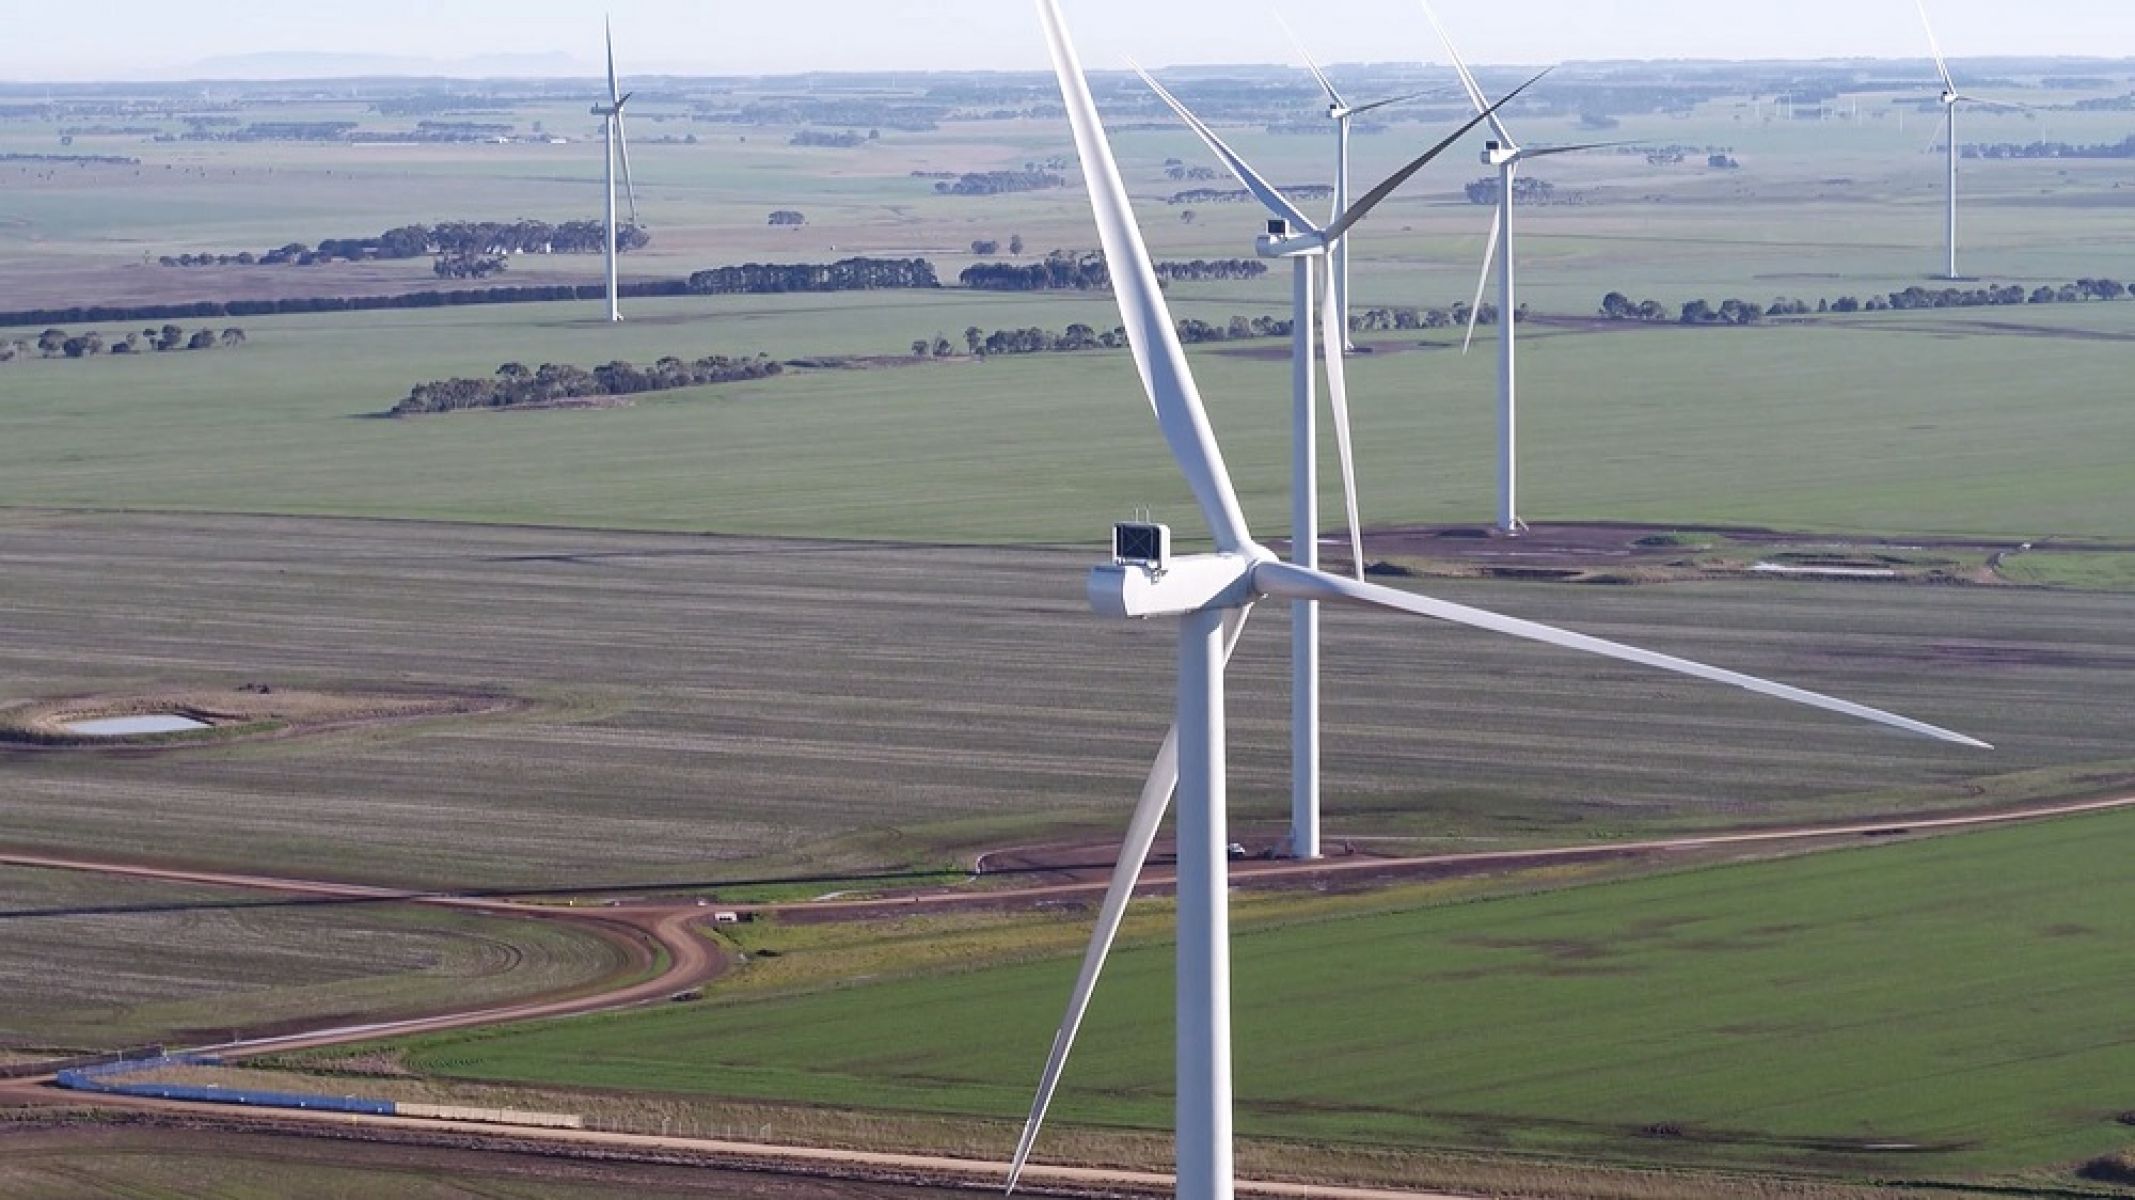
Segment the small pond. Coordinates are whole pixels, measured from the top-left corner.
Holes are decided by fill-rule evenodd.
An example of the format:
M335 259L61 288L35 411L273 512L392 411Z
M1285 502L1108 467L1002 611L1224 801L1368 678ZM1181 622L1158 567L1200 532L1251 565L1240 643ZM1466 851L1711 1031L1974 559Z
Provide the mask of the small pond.
M176 714L148 714L135 716L93 719L69 722L63 726L69 733L94 737L125 737L186 732L211 728L206 723Z

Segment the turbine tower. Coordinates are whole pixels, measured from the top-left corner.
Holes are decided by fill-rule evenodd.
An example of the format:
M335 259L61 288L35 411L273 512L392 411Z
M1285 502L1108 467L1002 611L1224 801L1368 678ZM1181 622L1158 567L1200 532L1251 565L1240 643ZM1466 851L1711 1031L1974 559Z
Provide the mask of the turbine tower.
M1318 226L1219 137L1206 123L1146 72L1136 68L1144 82L1178 115L1270 214L1269 233L1255 244L1260 256L1293 261L1293 372L1292 561L1307 568L1318 568L1319 509L1317 408L1313 362L1316 354L1313 323L1317 307L1350 536L1353 570L1361 580L1364 566L1343 349L1348 323L1340 302L1339 252L1352 227L1422 168L1486 118L1494 106L1388 178L1353 208L1339 209L1326 227ZM1293 604L1292 813L1289 854L1296 859L1320 858L1319 609L1314 601ZM1346 201L1346 179L1337 194Z
M1276 17L1328 99L1328 117L1335 124L1337 153L1332 215L1337 218L1350 207L1350 144L1353 118L1434 93L1428 90L1352 106L1345 100L1290 26L1278 13ZM1341 347L1344 352L1353 352L1355 348L1350 338L1350 239L1346 236L1334 242L1331 250L1336 309L1341 318Z
M1335 602L1419 616L1731 685L1955 743L1985 748L1982 742L1925 723L1781 684L1279 561L1252 537L1157 280L1086 79L1055 0L1036 0L1084 173L1123 326L1161 433L1191 489L1216 546L1215 553L1173 558L1162 526L1130 525L1115 528L1113 562L1093 569L1086 590L1096 612L1121 619L1167 618L1179 622L1175 721L1145 786L1013 1163L1008 1186L1012 1193L1033 1147L1090 997L1175 785L1179 795L1176 1026L1177 1195L1188 1200L1231 1200L1233 1189L1225 712L1225 668L1252 606L1262 598Z
M610 24L606 30L608 103L594 105L590 111L604 120L606 206L605 211L605 237L608 320L612 323L622 321L619 302L616 164L619 156L633 228L638 219L623 120L624 109L634 93L619 93L616 75L612 29Z
M1569 146L1523 148L1514 140L1501 118L1492 113L1489 118L1495 138L1487 144L1481 160L1499 173L1497 203L1462 352L1471 348L1494 258L1498 268L1500 360L1499 365L1499 443L1497 529L1514 537L1526 529L1518 509L1517 304L1514 229L1515 185L1520 166L1527 160L1600 148L1619 143L1597 143ZM1428 0L1418 1L1446 47L1462 86L1478 113L1485 113L1488 104L1474 76L1460 56Z

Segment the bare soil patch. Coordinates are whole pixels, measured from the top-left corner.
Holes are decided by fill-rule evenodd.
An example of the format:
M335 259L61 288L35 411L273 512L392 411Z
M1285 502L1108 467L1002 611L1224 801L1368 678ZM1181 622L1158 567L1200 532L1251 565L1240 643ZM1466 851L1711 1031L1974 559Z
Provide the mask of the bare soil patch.
M229 689L178 689L89 696L22 703L0 709L0 745L47 749L113 749L166 748L243 738L286 737L369 724L502 711L517 703L502 695L359 692L337 693L276 687L272 684L252 683ZM201 727L178 732L112 736L85 735L74 728L84 722L164 715L181 717Z

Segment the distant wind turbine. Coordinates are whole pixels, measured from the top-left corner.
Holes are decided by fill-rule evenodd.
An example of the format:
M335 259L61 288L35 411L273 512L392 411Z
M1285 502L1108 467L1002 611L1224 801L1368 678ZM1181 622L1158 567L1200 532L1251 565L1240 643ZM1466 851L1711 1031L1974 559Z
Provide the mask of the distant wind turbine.
M1499 452L1497 529L1509 536L1526 530L1518 508L1517 307L1514 219L1516 181L1520 165L1529 160L1601 148L1619 143L1601 143L1524 149L1513 138L1502 119L1493 113L1488 117L1497 139L1487 143L1482 162L1498 171L1497 203L1463 347L1464 354L1472 345L1494 258L1499 271ZM1475 77L1464 62L1428 0L1418 0L1446 48L1463 87L1478 113L1484 113L1488 104Z
M623 119L624 108L635 93L620 93L617 85L612 28L611 24L606 29L608 101L592 107L591 114L604 118L606 207L605 216L606 281L610 323L623 321L619 303L616 162L620 155L624 188L628 198L632 226L636 226L638 218Z
M1353 570L1361 580L1364 568L1343 346L1348 323L1340 305L1337 253L1348 241L1348 231L1416 173L1485 119L1485 111L1381 183L1353 208L1338 211L1327 226L1317 225L1160 83L1137 67L1143 81L1162 99L1265 208L1270 216L1269 233L1255 244L1261 258L1289 258L1294 264L1293 311L1293 375L1292 562L1318 569L1319 508L1317 408L1314 393L1314 358L1323 356L1343 485ZM1306 599L1293 605L1293 795L1290 855L1303 860L1320 857L1319 605ZM1321 356L1316 350L1313 332L1315 289L1323 279L1319 308ZM1346 181L1338 192L1346 200Z
M1946 224L1947 254L1946 277L1953 281L1961 279L1958 268L1958 184L1960 155L1956 133L1957 112L1960 104L1975 104L1992 109L2023 111L2026 106L1986 100L1959 92L1948 67L1931 22L1925 0L1916 0L1935 65L1944 85L1940 100L1945 110L1945 134L1947 165L1947 215Z
M1011 1167L1008 1188L1012 1193L1031 1153L1099 976L1176 784L1179 798L1175 1015L1176 1195L1186 1200L1232 1200L1232 1066L1228 898L1226 667L1253 605L1265 598L1330 602L1417 616L1708 680L1950 742L1988 749L1975 739L1894 714L1726 670L1280 561L1253 539L1138 226L1086 77L1055 0L1036 0L1080 159L1115 298L1141 383L1165 440L1216 544L1213 554L1172 557L1163 526L1134 524L1115 527L1113 561L1091 571L1085 591L1100 615L1130 619L1176 619L1179 624L1175 720L1145 785Z
M1335 126L1337 137L1337 157L1332 212L1337 218L1350 207L1350 143L1353 118L1382 109L1434 94L1436 88L1351 106L1340 94L1288 22L1278 12L1276 17L1328 99L1328 116ZM1350 338L1350 239L1346 236L1337 240L1330 251L1336 307L1341 316L1341 348L1346 352L1355 350Z

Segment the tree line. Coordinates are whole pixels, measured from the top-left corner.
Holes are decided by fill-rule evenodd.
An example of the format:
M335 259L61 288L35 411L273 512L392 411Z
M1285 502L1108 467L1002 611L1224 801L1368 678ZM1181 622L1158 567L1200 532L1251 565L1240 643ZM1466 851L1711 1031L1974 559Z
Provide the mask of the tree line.
M933 264L925 259L876 259L855 257L830 264L745 264L696 272L687 279L687 291L692 294L773 294L795 292L832 292L860 290L937 288L941 286Z
M993 291L1104 290L1110 287L1109 271L1103 257L1096 253L1053 250L1039 263L976 263L959 274L959 283L968 288ZM1257 279L1267 274L1267 264L1257 259L1168 261L1153 264L1159 283Z
M1208 188L1199 188L1175 193L1166 200L1168 205L1176 206L1188 204L1257 202L1256 198L1246 189L1229 190ZM1294 201L1327 200L1333 197L1334 189L1331 185L1309 184L1293 184L1280 187L1281 192Z
M1960 153L1967 159L2126 159L2135 158L2135 135L2130 135L2118 143L2079 145L2062 142L2035 141L2024 143L1964 144Z
M226 328L219 333L205 327L190 334L174 323L108 337L96 330L76 335L57 327L44 329L35 339L0 340L0 363L24 360L34 357L49 359L82 359L106 354L122 355L192 351L243 346L247 340L246 332L236 327Z
M661 358L651 367L642 368L625 361L614 361L589 370L572 365L544 364L533 370L518 362L505 363L490 378L457 378L418 384L387 414L394 417L551 404L573 400L621 396L765 378L783 373L783 365L761 354L751 358L709 356L690 361L671 356Z
M1916 285L1863 300L1851 295L1817 300L1813 305L1805 299L1781 297L1767 305L1731 298L1716 305L1701 298L1684 303L1679 313L1655 300L1634 301L1620 291L1606 294L1599 313L1610 320L1689 324L1754 324L1768 317L1777 317L1977 307L2036 305L2120 300L2131 296L2130 286L2108 278L2085 278L2061 286L1986 285L1970 288L1930 288Z
M999 170L980 173L966 173L953 180L940 180L933 185L936 194L966 196L985 196L1054 189L1066 185L1065 177L1051 170L1036 169L1032 170Z
M1037 327L985 330L973 325L963 333L965 353L978 358L1046 353L1067 353L1125 348L1129 343L1123 328L1104 330L1078 323L1057 332ZM1262 314L1253 316L1234 315L1222 323L1182 317L1174 322L1181 343L1191 345L1292 337L1294 326L1292 319ZM1470 311L1465 303L1458 303L1449 308L1374 308L1354 315L1349 323L1356 332L1407 331L1465 326ZM909 346L914 357L950 358L956 350L945 334L915 340ZM1499 310L1485 303L1481 323L1495 324Z
M569 221L558 224L526 219L509 222L454 222L396 227L373 237L326 238L314 246L298 241L258 253L216 254L184 254L159 258L163 266L286 265L306 266L339 260L352 262L398 260L435 255L468 258L522 254L585 254L606 252L605 222L598 220ZM639 250L650 243L650 234L633 223L617 227L618 252Z
M70 324L146 320L172 320L523 303L596 300L606 297L605 285L540 285L424 291L377 296L339 296L269 299L209 300L170 304L125 306L103 305L0 312L0 325ZM622 282L619 294L629 298L676 297L691 293L686 279Z

